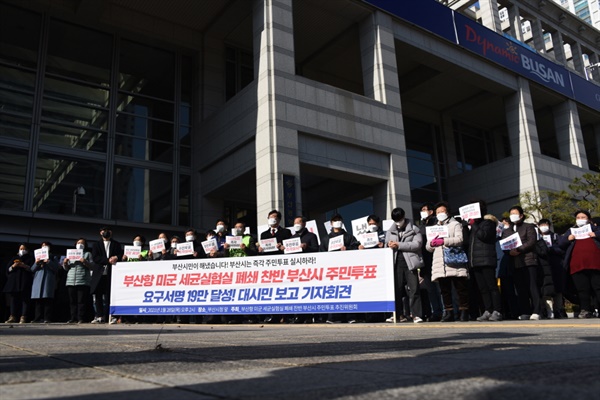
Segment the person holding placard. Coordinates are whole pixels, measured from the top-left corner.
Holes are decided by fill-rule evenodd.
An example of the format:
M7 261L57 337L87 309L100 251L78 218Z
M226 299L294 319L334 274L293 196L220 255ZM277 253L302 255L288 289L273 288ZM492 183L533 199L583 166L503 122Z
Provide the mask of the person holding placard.
M282 215L278 210L271 210L268 215L268 229L260 234L260 238L259 242L258 251L261 254L267 254L271 255L278 254L285 254L282 245L283 240L290 239L292 234L289 230L280 226ZM274 246L270 245L274 243Z
M410 307L413 323L419 323L423 322L418 273L418 269L423 266L423 262L421 254L422 244L422 236L417 226L413 225L411 221L405 217L405 211L401 208L395 208L391 214L391 218L395 222L386 233L385 240L387 246L393 250L394 256L395 296L396 314L398 319L402 313L403 303L402 299L405 286L408 286L408 295L410 302Z
M91 299L90 294L91 274L91 270L93 266L92 255L87 245L87 241L83 238L79 238L75 244L75 249L67 250L67 254L63 262L63 268L67 273L66 286L69 294L70 312L70 319L67 323L82 323L86 321L87 307Z
M600 228L591 223L591 216L589 212L584 210L579 210L574 214L576 225L570 228L559 240L559 246L566 251L564 265L570 273L574 284L579 296L580 306L579 318L591 318L593 309L591 299L594 293L597 301L600 301Z
M192 249L190 254L183 255L178 251L177 259L187 259L206 258L207 256L201 244L197 240L198 235L197 231L193 228L189 228L185 233L184 237L186 243L192 243Z
M428 227L436 226L437 222L434 211L434 203L427 202L421 205L420 216L420 232L423 238L422 249L423 267L419 269L419 275L422 280L421 285L423 289L422 294L423 319L427 318L427 322L436 322L441 320L443 313L443 307L440 289L438 283L431 280L432 272L433 254L426 250L427 241L426 231Z
M498 220L493 215L487 214L487 206L485 202L478 201L480 213L467 220L470 227L469 243L468 250L468 263L477 284L481 297L483 301L484 311L482 315L477 317L477 321L502 321L501 297L498 287L496 275L497 256L496 249L496 229L498 225Z
M53 304L57 285L57 275L59 267L58 258L50 253L51 247L51 243L47 241L42 242L40 251L35 254L35 262L30 270L34 273L31 297L35 305L35 316L33 322L41 322L48 323L52 322Z
M454 287L458 296L459 316L460 321L465 322L469 321L469 295L468 272L467 265L461 266L453 265L449 265L444 257L444 247L462 247L463 243L463 230L462 225L450 216L450 209L448 203L441 202L435 205L435 211L438 222L438 226L448 228L444 233L444 237L438 237L428 240L426 247L429 252L433 253L432 276L432 281L437 281L440 287L444 306L444 313L441 322L451 322L455 320L453 309L452 287Z
M372 248L372 249L381 248L385 247L386 241L385 243L386 234L381 227L381 221L380 217L374 214L372 214L367 217L367 231L366 235L372 235L372 240L368 240L371 238L365 237L362 239L358 249L361 250Z
M321 241L320 251L339 251L354 250L358 249L359 243L354 236L343 229L343 217L339 214L335 214L330 218L331 230ZM330 324L342 322L352 323L356 322L354 314L339 313L341 314L329 314L325 323L330 323Z
M146 241L145 237L141 235L136 235L133 239L132 246L125 246L122 261L130 262L135 261L147 261L148 257L149 249L145 247Z
M18 253L11 258L7 266L7 280L2 292L9 294L10 300L10 315L6 323L26 323L31 299L33 276L31 271L31 267L34 263L34 258L29 252L27 244L23 243L19 246Z
M170 251L170 243L167 233L161 232L156 240L152 240L149 242L148 259L157 260L165 260Z
M509 261L512 265L514 273L514 282L519 303L520 313L519 320L539 320L541 312L541 296L540 289L538 285L538 261L537 256L534 250L537 239L537 234L534 225L524 222L525 217L521 206L514 206L509 210L510 228L503 230L502 239L506 239L517 233L520 244L510 250L506 249L504 251L509 257Z
M216 222L216 226L215 231L214 238L217 244L217 248L207 253L207 257L213 258L217 257L221 257L225 256L226 252L225 251L225 247L227 243L227 222L223 219L218 219Z
M110 227L101 227L100 232L101 240L96 242L92 247L92 259L94 263L99 269L92 274L92 279L90 289L94 295L95 309L95 317L92 323L100 323L109 322L111 279L113 266L120 260L123 255L123 250L121 244L112 237L113 233Z
M239 248L232 248L226 243L224 246L226 253L226 257L239 257L252 256L257 255L258 251L255 237L249 233L245 233L246 229L246 226L244 222L239 219L234 226L232 230L233 236L237 236L241 237L241 243Z
M300 238L301 246L303 253L310 253L319 251L319 245L317 237L314 233L310 232L306 227L307 218L303 216L297 216L294 220L294 225L293 227L294 233L291 238Z

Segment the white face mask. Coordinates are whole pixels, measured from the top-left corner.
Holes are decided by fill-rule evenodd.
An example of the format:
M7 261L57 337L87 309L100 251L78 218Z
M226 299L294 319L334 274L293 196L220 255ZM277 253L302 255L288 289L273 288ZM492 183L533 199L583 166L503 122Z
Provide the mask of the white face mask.
M294 231L297 232L301 231L303 228L302 224L294 224Z
M80 243L79 243L77 244L76 245L76 249L83 250L84 248L84 244Z
M576 225L579 227L581 227L587 224L588 222L588 220L586 219L577 219L576 221Z
M43 246L40 248L47 250L49 253L50 251L50 247L48 246Z
M268 221L268 225L274 227L272 226L277 226L277 219L275 218L269 218Z
M436 216L439 222L440 221L445 221L448 217L446 213L438 213Z
M545 233L549 231L549 227L544 225L545 226L540 226L539 228L542 233Z
M142 246L142 242L140 241L134 241L133 244L135 246Z
M225 228L224 225L217 225L215 231L218 233L220 233L224 232Z
M373 232L377 232L378 230L378 225L369 225L369 231L373 233Z
M332 222L332 227L337 229L342 228L342 221L336 221Z
M423 218L423 220L427 218L429 215L430 214L426 211L421 211L420 214L422 220Z
M186 237L186 241L189 242L190 242L195 240L195 236L193 235L187 235Z
M519 221L521 218L519 214L510 214L510 218L511 222L515 223Z
M168 240L163 238L164 239L162 239L165 245L168 243Z
M241 228L234 228L232 232L234 235L238 236L243 235L243 229Z
M171 247L172 249L176 249L177 247L178 242L171 242Z
M28 254L27 250L19 250L18 254L20 255L18 256L22 256Z

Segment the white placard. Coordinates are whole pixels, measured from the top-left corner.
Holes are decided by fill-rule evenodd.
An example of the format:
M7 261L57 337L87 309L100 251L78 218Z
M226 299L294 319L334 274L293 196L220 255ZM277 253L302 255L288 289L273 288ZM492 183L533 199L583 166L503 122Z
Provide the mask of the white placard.
M467 221L470 219L477 219L482 217L481 214L480 204L477 202L478 203L473 203L460 207L459 210L460 216L462 220Z
M302 240L298 237L294 238L288 239L282 241L283 246L285 247L284 252L286 254L290 254L302 252L301 241Z
M306 222L306 229L310 232L316 235L318 243L320 244L321 243L317 225L316 220L311 220Z
M436 237L443 238L447 238L449 235L448 225L434 225L432 226L427 226L426 229L426 237L428 242L436 238Z
M552 239L551 235L541 235L547 246L550 247L552 246Z
M264 253L265 252L273 252L278 251L277 244L277 239L275 238L270 238L266 239L261 239L259 244L262 248Z
M128 258L138 258L141 252L141 246L126 245L125 247L124 245L124 255Z
M571 228L571 234L574 235L576 240L588 239L590 238L589 233L592 232L591 225L592 224L587 224L582 227L578 228Z
M340 235L329 239L328 250L329 252L339 250L344 246L344 235Z
M379 236L377 232L373 232L371 233L366 233L362 235L361 240L361 245L366 248L371 248L377 246L379 243Z
M520 237L518 233L515 233L510 236L506 238L499 241L502 250L511 250L518 247L522 246L522 242Z
M226 236L226 242L229 246L230 249L239 249L241 248L242 240L242 236Z
M42 248L34 250L34 256L36 260L45 260L49 259L49 252L47 248Z
M157 239L149 242L149 248L152 253L159 253L166 249L165 243L163 239Z
M212 238L205 241L201 242L201 244L203 247L205 253L208 254L212 252L213 251L217 251L218 249L218 244L215 238Z
M368 227L368 216L367 216L357 219L351 221L352 232L354 236L358 238L361 235L369 232Z
M81 260L82 257L83 259L83 249L67 249L66 252L66 258L71 261L75 262Z
M394 283L393 254L391 249L374 249L369 251L278 255L266 255L251 257L220 259L217 265L210 259L147 261L142 269L134 263L119 262L113 267L111 283L111 306L109 312L114 315L186 315L203 314L224 315L295 314L301 310L307 313L342 313L389 312L394 311Z
M194 246L193 242L185 242L181 243L177 243L177 255L178 257L185 256L193 255L194 253Z
M395 223L396 222L390 219L388 220L383 220L382 223L382 228L384 232L387 232Z

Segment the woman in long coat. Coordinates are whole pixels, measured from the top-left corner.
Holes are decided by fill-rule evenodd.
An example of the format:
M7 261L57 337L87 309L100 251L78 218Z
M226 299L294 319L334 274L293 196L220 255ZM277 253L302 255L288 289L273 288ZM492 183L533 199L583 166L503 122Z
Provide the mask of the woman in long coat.
M10 300L10 316L6 323L26 323L30 302L33 277L31 267L34 261L28 250L27 245L23 243L19 246L19 250L17 255L11 258L7 266L7 280L3 292L9 294Z
M34 274L31 298L35 304L35 317L33 322L43 322L47 323L52 322L53 301L55 296L57 281L57 274L59 267L56 257L50 254L51 246L51 242L42 242L42 248L46 247L48 250L48 258L44 259L36 258L31 270Z

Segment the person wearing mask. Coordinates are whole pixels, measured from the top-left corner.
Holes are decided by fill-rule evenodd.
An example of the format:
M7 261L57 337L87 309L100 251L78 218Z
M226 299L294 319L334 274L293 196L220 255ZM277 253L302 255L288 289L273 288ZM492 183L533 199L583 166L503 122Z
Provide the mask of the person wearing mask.
M111 287L112 267L123 257L123 250L121 244L117 241L113 239L113 233L110 227L101 227L100 232L101 240L95 242L92 248L92 260L96 267L92 275L92 279L90 289L94 295L95 309L95 317L92 323L100 323L109 322L110 305L110 293Z
M520 314L519 320L539 320L541 312L541 296L538 284L538 261L537 256L534 250L537 239L537 233L533 224L524 222L525 217L521 206L514 206L509 211L509 216L511 223L510 228L503 230L502 238L506 238L517 232L523 245L508 251L504 253L509 255L509 262L512 266L514 273L514 281L519 303Z
M343 217L339 214L335 214L330 218L331 229L328 235L324 237L321 241L320 251L326 252L329 251L329 240L339 236L343 236L343 246L338 250L334 250L336 251L357 250L360 243L357 240L353 235L344 230L343 225ZM327 318L326 323L331 324L341 322L354 323L356 322L354 314L348 314L344 313L336 314L330 313Z
M393 250L394 256L394 269L395 283L396 315L401 314L403 288L408 285L408 292L413 323L423 323L418 271L423 265L421 254L422 244L422 236L417 226L413 225L411 221L405 217L405 211L401 208L395 208L392 212L391 217L394 223L386 233L385 241L387 246Z
M185 242L189 242L193 243L193 247L194 251L193 254L184 256L178 256L177 259L187 259L206 258L207 256L201 244L197 241L198 233L194 228L191 228L186 231L184 235L185 239Z
M468 222L470 229L468 252L468 264L477 284L484 308L483 314L477 318L477 321L502 321L501 299L496 277L497 256L496 251L496 229L498 225L498 220L492 215L487 214L487 207L486 203L482 201L478 201L482 218L470 219Z
M284 254L282 242L284 240L291 238L292 234L289 230L280 226L280 222L282 217L281 213L277 210L271 210L268 215L268 223L269 229L261 233L259 242L258 251L261 254L273 255L278 254ZM263 248L260 244L260 240L270 239L276 237L278 250L273 252L269 252L265 253Z
M167 234L163 232L161 232L158 236L157 240L158 239L162 240L164 243L165 247L162 251L158 252L153 252L150 250L148 250L148 259L151 260L165 260L171 249L170 248L170 242Z
M63 262L63 268L67 273L66 286L69 294L70 314L70 319L67 323L85 323L87 308L90 297L91 271L92 267L92 255L87 245L87 241L83 238L79 238L75 244L75 249L83 251L82 257L77 260L70 260L66 257Z
M249 233L245 233L246 227L245 223L239 219L234 226L232 230L232 236L242 236L242 242L239 249L231 249L228 243L223 244L225 256L230 257L239 257L252 256L257 255L258 251L255 237Z
M35 305L35 316L33 322L41 322L48 323L52 322L53 304L56 289L57 277L59 266L57 257L51 254L51 243L47 241L41 243L41 247L47 249L48 253L48 258L36 258L31 270L34 274L33 279L31 298Z
M172 260L177 258L177 244L181 242L179 236L175 235L174 234L169 242L170 244L167 252L162 259L167 260Z
M380 217L374 214L372 214L367 217L367 233L378 233L378 242L377 246L365 248L361 243L357 249L362 250L370 248L373 249L380 248L384 248L386 243L385 242L386 233L383 230L381 226L381 221Z
M141 251L137 257L129 257L126 255L122 255L122 261L130 262L135 261L148 261L149 251L146 247L146 240L144 236L140 235L136 235L133 239L132 244L134 246L140 247Z
M547 259L551 270L551 274L554 291L554 294L551 299L546 300L546 313L548 318L552 318L559 319L568 317L564 308L564 299L563 294L566 288L567 276L567 272L563 267L564 252L559 246L559 237L551 228L551 221L547 219L541 219L538 223L538 228L541 236L547 244Z
M214 235L213 237L217 243L217 249L210 252L207 256L211 258L222 257L226 255L225 247L226 243L226 238L228 235L228 228L227 224L224 219L218 219L216 222L216 227L214 231ZM207 237L208 240L208 234Z
M440 289L437 282L433 282L431 278L432 272L433 255L426 248L427 243L426 236L426 228L437 224L437 220L434 211L434 204L428 202L421 205L420 214L420 232L423 238L422 248L423 266L419 271L419 275L422 280L421 286L424 290L425 295L422 296L423 314L423 318L427 317L427 322L437 322L441 320L443 313L443 308Z
M432 281L437 281L440 287L445 311L441 321L444 322L450 322L455 320L453 309L452 288L454 287L458 296L459 316L460 321L465 322L469 321L469 297L468 270L466 265L463 267L452 266L447 264L444 258L444 247L462 247L463 243L463 230L462 225L449 215L449 205L445 202L441 202L435 205L436 218L438 222L436 225L447 226L448 230L448 236L444 238L437 237L428 242L426 247L429 252L433 253L432 276Z
M10 258L7 268L7 280L3 289L3 292L8 294L10 299L10 315L6 323L26 323L31 299L33 276L31 271L31 267L34 263L33 256L29 253L27 244L21 243L17 255Z
M591 318L593 308L591 299L593 294L595 294L596 299L600 299L600 228L591 223L591 217L589 212L584 210L579 210L574 213L575 219L575 226L568 229L566 233L559 239L559 245L565 252L564 266L568 269L579 297L580 307L579 318ZM577 239L573 233L574 228L589 228L587 236L583 235Z

